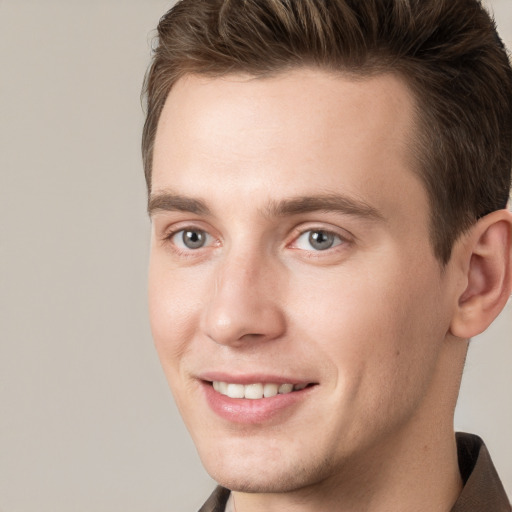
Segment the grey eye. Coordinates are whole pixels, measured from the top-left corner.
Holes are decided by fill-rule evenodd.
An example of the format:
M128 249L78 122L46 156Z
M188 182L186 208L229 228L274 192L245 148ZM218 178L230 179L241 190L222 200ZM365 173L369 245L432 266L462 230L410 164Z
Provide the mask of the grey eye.
M304 232L299 236L295 242L294 247L301 250L317 252L328 250L341 244L345 241L340 236L333 232L320 229L312 229Z
M189 249L198 249L204 246L207 240L207 235L204 231L198 230L183 230L181 235L181 239L183 246Z
M323 231L309 231L308 241L310 246L319 251L326 250L332 247L337 237L332 233L327 232Z

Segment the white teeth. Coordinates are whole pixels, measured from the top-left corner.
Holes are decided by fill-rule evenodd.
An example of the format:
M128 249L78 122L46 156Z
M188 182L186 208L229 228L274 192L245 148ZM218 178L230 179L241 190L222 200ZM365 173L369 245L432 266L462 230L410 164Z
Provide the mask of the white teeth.
M285 394L291 392L293 389L293 385L291 384L281 384L278 390L279 394Z
M281 385L273 383L256 383L245 385L241 384L229 383L218 381L214 381L212 384L215 391L232 398L258 399L274 397L278 394L286 394L295 391L303 390L308 384L297 384L295 385L286 383Z
M246 399L259 399L263 397L264 391L263 385L258 383L259 384L253 384L245 386L244 394Z
M265 398L276 396L278 393L278 385L276 384L265 384L263 388L263 393Z
M226 394L231 398L244 398L244 385L240 384L236 384L230 383L228 384L227 385L227 390Z

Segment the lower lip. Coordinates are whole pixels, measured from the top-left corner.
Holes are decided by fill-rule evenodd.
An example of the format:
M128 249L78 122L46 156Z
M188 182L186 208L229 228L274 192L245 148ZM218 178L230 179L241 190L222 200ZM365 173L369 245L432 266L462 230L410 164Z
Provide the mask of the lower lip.
M208 403L210 407L217 415L230 422L244 424L250 424L263 423L282 415L292 413L296 408L311 392L315 386L310 386L301 390L283 394L279 394L273 397L257 399L245 399L231 398L214 390L213 386L208 382L203 382L202 385Z

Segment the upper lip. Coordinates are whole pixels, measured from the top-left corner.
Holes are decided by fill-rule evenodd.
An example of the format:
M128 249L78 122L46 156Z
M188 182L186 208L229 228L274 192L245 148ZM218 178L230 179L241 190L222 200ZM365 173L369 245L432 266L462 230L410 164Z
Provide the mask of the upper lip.
M238 374L228 373L217 371L208 371L198 375L198 379L209 382L222 382L249 385L247 384L260 383L287 384L310 384L315 383L315 381L303 378L291 377L273 374L254 373Z

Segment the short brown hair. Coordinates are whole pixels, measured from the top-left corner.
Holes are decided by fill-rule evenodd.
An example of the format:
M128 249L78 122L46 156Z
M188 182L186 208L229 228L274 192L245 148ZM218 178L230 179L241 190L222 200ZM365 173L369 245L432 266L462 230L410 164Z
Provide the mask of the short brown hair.
M497 34L495 24L478 0L181 0L159 20L157 46L143 86L147 104L147 116L143 131L142 150L147 187L150 193L153 149L159 117L171 87L179 78L189 73L214 76L243 72L262 77L305 66L344 72L362 77L388 72L398 73L413 91L417 102L417 132L414 143L419 175L425 184L431 207L431 238L435 255L443 264L449 260L454 241L480 217L506 206L510 195L512 158L512 72L505 48Z

